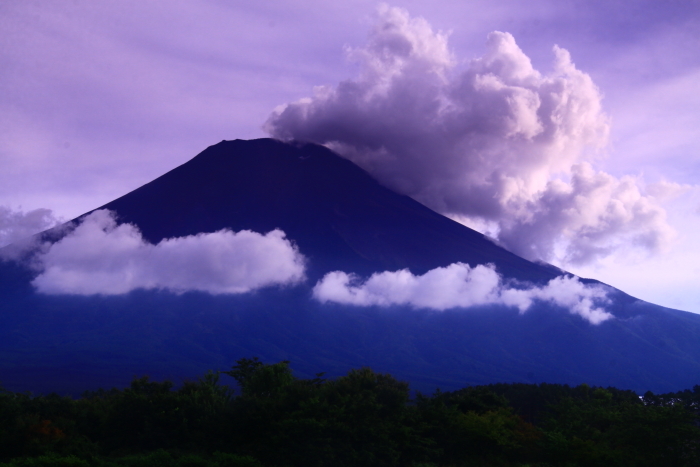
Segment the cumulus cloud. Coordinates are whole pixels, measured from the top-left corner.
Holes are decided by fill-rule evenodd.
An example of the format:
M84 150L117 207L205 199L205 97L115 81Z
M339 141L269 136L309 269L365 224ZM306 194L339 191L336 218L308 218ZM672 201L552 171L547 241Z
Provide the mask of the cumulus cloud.
M226 230L189 236L166 239L155 245L145 241L136 226L129 224L117 224L113 213L101 209L90 214L70 233L38 254L35 260L42 271L32 282L39 292L47 294L108 295L123 294L136 289L164 289L177 293L195 290L218 294L237 294L272 285L294 284L304 279L304 258L280 229L264 234L244 230L239 232Z
M431 270L420 276L416 276L406 269L392 272L387 271L373 274L370 278L363 282L357 277L341 271L329 272L313 288L313 297L322 303L331 302L359 306L381 306L404 305L441 311L452 308L466 308L479 305L503 305L517 308L521 314L526 312L535 301L550 302L565 309L596 325L614 317L599 305L608 303L607 293L603 285L590 286L582 283L573 276L561 276L551 280L545 287L532 287L514 283L507 285L492 265L478 265L473 268L463 263L454 263L448 266Z
M446 33L435 32L423 18L411 18L405 10L383 6L379 8L379 20L365 47L349 50L349 56L361 65L360 75L336 85L316 87L313 96L277 108L265 123L265 129L277 139L310 141L327 145L367 170L383 183L426 204L433 209L475 225L492 225L490 233L511 250L531 259L558 260L563 263L587 263L624 245L635 245L653 252L664 246L673 236L662 207L631 177L618 178L593 169L591 164L606 144L611 120L602 109L602 96L589 75L576 68L567 51L555 45L553 67L547 74L537 70L509 32L493 32L488 35L484 56L461 63L450 52Z
M19 242L23 244L28 242L28 238L35 234L55 226L60 221L54 215L51 210L42 208L25 212L21 210L14 210L6 206L0 206L0 247Z

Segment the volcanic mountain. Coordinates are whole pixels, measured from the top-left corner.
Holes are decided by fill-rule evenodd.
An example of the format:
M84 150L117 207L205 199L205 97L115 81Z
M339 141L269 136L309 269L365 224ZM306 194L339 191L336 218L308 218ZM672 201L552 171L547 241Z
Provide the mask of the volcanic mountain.
M330 271L344 271L365 279L374 273L407 269L416 276L452 264L491 265L506 279L541 287L565 272L549 265L530 262L498 246L488 238L380 185L363 170L323 146L262 139L250 141L223 141L161 177L99 208L112 211L120 223L134 224L149 243L222 230L264 232L281 229L306 259L306 281L294 286L265 288L245 294L213 295L203 292L173 293L166 290L137 290L119 295L49 295L39 293L30 285L38 270L17 261L0 261L0 383L8 389L76 393L86 389L126 385L135 374L180 380L210 369L225 370L239 358L257 356L266 361L290 360L292 368L303 376L325 371L332 376L362 365L393 374L422 390L447 389L492 382L544 382L614 386L639 390L667 391L688 388L700 382L700 316L648 304L609 287L605 309L615 317L595 325L554 303L539 301L523 314L513 307L495 304L437 311L407 306L367 307L320 302L312 297L312 287ZM54 242L65 235L66 228L43 233L40 238ZM72 222L79 224L89 213Z

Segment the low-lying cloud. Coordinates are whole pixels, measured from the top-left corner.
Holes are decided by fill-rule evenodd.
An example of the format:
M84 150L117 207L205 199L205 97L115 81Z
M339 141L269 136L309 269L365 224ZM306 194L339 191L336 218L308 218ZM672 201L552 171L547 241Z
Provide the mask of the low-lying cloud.
M361 75L336 85L315 88L313 96L278 108L269 118L264 127L274 137L285 140L295 139L325 144L367 170L383 183L469 225L489 226L489 233L510 249L524 257L571 264L586 264L630 244L652 253L663 248L673 236L662 207L631 177L618 178L592 168L598 153L607 143L611 119L603 112L601 94L589 75L576 68L567 50L555 46L553 69L547 73L538 72L508 32L489 33L484 56L465 63L458 62L449 49L447 35L433 30L423 18L411 18L405 10L381 6L379 20L364 48L349 50L350 58L361 64Z
M329 272L313 288L313 298L323 303L330 302L359 306L381 306L404 305L441 311L452 308L466 308L481 305L502 305L518 308L520 313L525 313L535 301L549 302L564 308L595 325L614 317L601 306L608 302L606 289L601 285L592 286L581 283L576 277L561 276L551 280L547 285L542 287L507 285L492 265L478 265L473 268L463 263L454 263L446 267L437 268L417 277L406 269L392 272L388 271L374 274L364 282L355 276L339 271Z
M31 236L55 226L61 221L56 218L51 210L42 208L25 212L21 210L14 210L6 206L0 206L0 248L4 247L10 244L17 244L15 248L5 249L0 252L0 258L11 258L20 254L29 247L29 244L33 244Z
M239 294L267 286L294 284L304 279L304 258L280 229L263 234L245 230L238 232L226 230L189 236L166 239L154 245L145 241L137 227L130 224L117 224L113 212L101 210L90 214L70 233L59 241L45 248L34 259L41 272L32 283L40 293L48 294L107 295L124 294L136 289L161 289L179 293L190 291L202 291L214 294Z

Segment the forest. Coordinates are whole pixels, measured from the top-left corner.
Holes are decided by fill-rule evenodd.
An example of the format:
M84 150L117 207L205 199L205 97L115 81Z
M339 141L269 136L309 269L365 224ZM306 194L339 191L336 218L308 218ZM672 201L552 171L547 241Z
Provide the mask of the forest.
M310 379L294 377L288 361L267 364L252 358L239 360L229 371L206 373L198 379L176 386L170 381L157 382L145 377L134 379L128 388L86 392L80 398L12 392L0 389L0 467L46 466L69 467L173 466L178 467L242 467L399 466L406 467L519 466L700 466L700 388L665 394L643 394L612 388L550 384L493 384L428 395L412 392L409 384L367 368L351 370L344 376L327 380L321 373ZM232 382L230 386L221 382L224 377Z

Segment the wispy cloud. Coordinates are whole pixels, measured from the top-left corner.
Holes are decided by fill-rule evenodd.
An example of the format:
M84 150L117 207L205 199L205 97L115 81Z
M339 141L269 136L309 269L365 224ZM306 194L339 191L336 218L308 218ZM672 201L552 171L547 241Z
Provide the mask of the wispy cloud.
M32 282L40 293L48 294L107 295L124 294L136 289L163 289L178 293L189 291L202 291L214 294L235 294L248 292L265 286L294 284L304 279L304 258L280 229L264 234L248 231L234 232L227 230L162 240L156 245L145 242L136 226L129 224L118 224L110 210L100 210L90 214L70 233L38 254L34 259L41 272Z
M0 206L0 249L0 259L6 259L15 260L20 258L29 251L38 246L38 240L32 236L43 231L56 226L60 221L51 210L42 208L25 212L20 209L14 210L6 206Z
M592 168L598 153L607 143L610 121L602 107L602 95L590 77L574 65L567 50L554 46L553 70L547 74L538 71L508 32L489 33L484 55L463 65L449 50L447 33L435 32L423 18L411 18L405 10L381 6L378 21L365 47L349 50L349 56L361 64L361 74L334 87L317 87L313 96L278 108L266 122L266 130L276 138L305 140L326 144L363 167L385 184L445 214L493 226L490 233L510 249L530 259L557 260L565 264L586 264L629 245L651 252L662 250L675 235L666 220L666 212L633 176L619 178Z
M502 305L518 308L520 313L525 313L535 301L549 302L564 308L595 325L614 317L601 306L608 302L605 286L583 284L576 277L563 276L553 279L543 287L528 286L524 284L505 283L492 265L478 265L474 267L461 263L455 263L446 267L433 269L418 277L407 270L377 272L364 282L355 276L339 271L329 273L314 286L313 297L322 303L331 302L359 306L381 306L404 305L441 311L452 308L467 308L480 305Z

